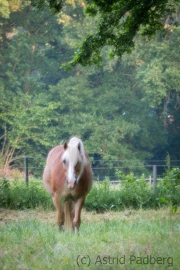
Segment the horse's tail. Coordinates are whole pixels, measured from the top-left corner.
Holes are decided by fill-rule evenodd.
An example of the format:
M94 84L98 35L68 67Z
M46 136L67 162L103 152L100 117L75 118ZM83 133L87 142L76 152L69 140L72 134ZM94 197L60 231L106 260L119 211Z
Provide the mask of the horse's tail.
M65 230L71 232L73 228L72 218L73 204L71 201L66 201L64 204L64 211L65 219L64 226Z

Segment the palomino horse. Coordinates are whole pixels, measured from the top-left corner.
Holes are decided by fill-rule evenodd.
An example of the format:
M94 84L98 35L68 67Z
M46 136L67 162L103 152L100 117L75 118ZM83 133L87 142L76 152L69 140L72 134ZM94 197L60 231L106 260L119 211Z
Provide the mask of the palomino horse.
M65 229L66 230L71 231L72 229L77 233L80 226L80 222L81 210L84 204L85 199L92 186L92 171L88 156L84 149L82 141L78 137L74 137L70 139L68 145L65 141L64 145L60 145L53 148L49 153L47 159L46 164L43 175L43 182L46 189L53 197L53 202L58 214L58 224L61 231L63 224Z

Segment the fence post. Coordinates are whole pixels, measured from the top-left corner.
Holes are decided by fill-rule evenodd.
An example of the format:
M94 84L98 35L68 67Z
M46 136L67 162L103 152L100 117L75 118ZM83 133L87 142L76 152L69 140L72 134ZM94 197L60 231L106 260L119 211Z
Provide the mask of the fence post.
M25 183L28 188L29 183L28 174L28 157L26 156L24 156L24 168L25 182Z
M157 187L157 165L153 165L153 181L154 191L154 195L156 195Z
M152 182L152 178L150 174L149 179L149 183L151 186Z

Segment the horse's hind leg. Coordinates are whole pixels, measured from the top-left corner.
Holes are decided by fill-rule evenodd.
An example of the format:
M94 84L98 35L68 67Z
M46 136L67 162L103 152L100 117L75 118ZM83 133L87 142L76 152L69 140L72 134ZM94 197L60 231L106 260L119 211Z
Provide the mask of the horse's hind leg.
M57 223L59 227L59 230L62 231L63 229L63 227L62 227L64 224L64 214L62 204L60 202L60 195L57 193L55 193L53 197L53 202L55 207L57 211Z
M74 209L74 213L73 226L75 233L78 233L81 221L81 211L84 204L85 198L86 197L81 197L75 204Z

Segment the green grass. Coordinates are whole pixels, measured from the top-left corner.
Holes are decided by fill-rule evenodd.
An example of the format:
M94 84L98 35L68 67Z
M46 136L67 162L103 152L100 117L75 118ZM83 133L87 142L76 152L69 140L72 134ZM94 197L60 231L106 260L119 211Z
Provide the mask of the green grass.
M121 212L106 212L103 214L98 214L94 212L82 212L82 223L79 235L59 232L55 223L56 213L51 211L37 210L16 211L4 210L0 212L1 216L0 235L0 269L17 270L15 269L28 270L42 270L51 269L55 270L88 269L113 269L140 269L179 269L180 261L179 253L180 241L180 217L179 208L176 214L172 214L168 208L162 208L158 211L152 210L128 210ZM134 260L130 263L130 257Z

